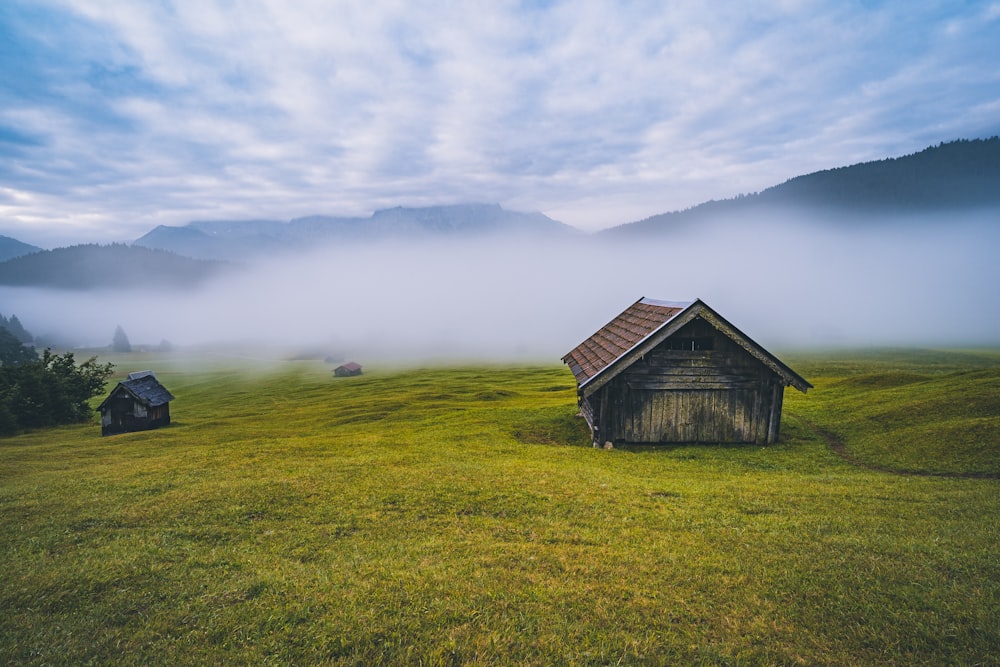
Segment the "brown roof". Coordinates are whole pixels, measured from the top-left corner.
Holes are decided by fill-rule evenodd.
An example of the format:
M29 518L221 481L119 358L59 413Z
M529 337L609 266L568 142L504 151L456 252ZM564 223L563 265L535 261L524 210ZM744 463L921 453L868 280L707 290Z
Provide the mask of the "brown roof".
M568 365L579 384L588 381L638 343L686 308L691 305L691 302L675 302L641 298L586 340L563 357L562 361Z
M642 298L562 358L562 362L568 364L578 383L578 390L592 393L674 333L695 317L701 317L782 378L785 384L806 392L812 385L722 317L700 300L689 302L662 301Z

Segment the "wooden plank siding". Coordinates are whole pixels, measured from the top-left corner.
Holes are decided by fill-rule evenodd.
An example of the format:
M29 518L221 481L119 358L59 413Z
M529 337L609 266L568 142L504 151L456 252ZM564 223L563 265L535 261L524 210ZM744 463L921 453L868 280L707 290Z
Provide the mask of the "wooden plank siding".
M774 443L779 437L784 388L789 385L805 393L812 385L701 301L687 302L662 301L643 297L562 358L576 378L580 409L591 428L595 447L608 442L639 443Z
M597 402L605 413L603 438L615 442L766 443L776 441L779 433L780 406L784 385L775 373L761 364L744 349L702 319L696 318L677 332L676 338L698 340L710 349L683 350L656 348L629 367L597 392L601 397Z

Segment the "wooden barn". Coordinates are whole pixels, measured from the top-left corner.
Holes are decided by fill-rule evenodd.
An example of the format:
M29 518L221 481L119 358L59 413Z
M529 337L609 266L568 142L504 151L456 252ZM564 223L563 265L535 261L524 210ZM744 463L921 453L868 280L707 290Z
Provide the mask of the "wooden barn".
M784 387L791 386L805 393L812 385L698 299L692 302L674 302L642 298L562 358L577 379L580 409L591 428L595 446L607 443L774 443L778 440Z
M169 402L175 398L157 379L152 371L142 371L129 374L127 378L116 386L98 408L101 414L102 436L129 432L153 429L170 424Z
M338 377L344 377L362 375L362 367L358 364L354 362L349 362L334 369L334 375Z

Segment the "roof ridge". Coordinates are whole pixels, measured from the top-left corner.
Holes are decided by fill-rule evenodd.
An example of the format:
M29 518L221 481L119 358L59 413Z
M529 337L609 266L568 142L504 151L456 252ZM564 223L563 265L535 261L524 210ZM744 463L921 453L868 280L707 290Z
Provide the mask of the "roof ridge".
M642 303L648 305L677 308L686 308L695 303L698 299L682 301L670 300L665 300L643 297L636 303Z

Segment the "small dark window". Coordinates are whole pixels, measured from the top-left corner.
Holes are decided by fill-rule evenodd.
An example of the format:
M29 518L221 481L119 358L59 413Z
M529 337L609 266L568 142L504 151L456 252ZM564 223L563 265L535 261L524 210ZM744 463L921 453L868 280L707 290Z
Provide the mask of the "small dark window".
M681 351L698 351L713 350L713 337L698 337L694 338L688 337L682 337L680 338L671 338L666 341L667 349Z

